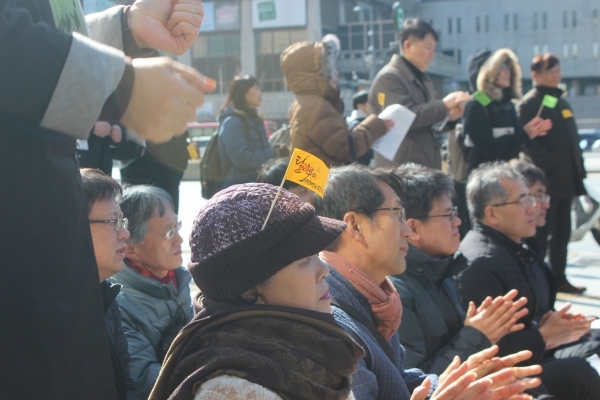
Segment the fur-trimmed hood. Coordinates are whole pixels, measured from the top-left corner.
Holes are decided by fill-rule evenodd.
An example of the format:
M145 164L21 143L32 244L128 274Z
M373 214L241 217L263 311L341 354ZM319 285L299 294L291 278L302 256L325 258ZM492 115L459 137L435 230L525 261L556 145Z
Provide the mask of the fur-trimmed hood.
M477 89L485 93L493 100L500 101L507 92L495 85L495 81L500 71L500 66L506 62L511 66L511 78L510 99L520 99L522 96L522 86L521 82L522 76L522 71L516 56L509 48L502 48L493 53L485 62L482 66L477 76Z

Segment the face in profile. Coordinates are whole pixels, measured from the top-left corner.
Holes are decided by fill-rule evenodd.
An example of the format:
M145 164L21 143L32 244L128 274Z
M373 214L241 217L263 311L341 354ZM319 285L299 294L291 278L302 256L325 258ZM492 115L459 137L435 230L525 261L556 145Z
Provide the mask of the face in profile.
M508 64L504 63L500 66L500 70L497 77L495 82L496 86L500 87L501 88L507 88L511 86L511 68Z
M541 182L537 181L535 184L529 187L530 194L536 198L535 214L536 224L537 227L542 227L546 225L546 220L547 210L551 207L547 197L546 192L546 187Z
M428 34L422 39L415 36L410 36L408 40L406 41L404 46L403 55L414 65L421 71L424 72L428 69L431 62L435 56L435 49L437 42L432 34Z
M310 204L314 206L315 202L315 194L311 191L308 189L304 187L299 185L296 185L289 188L288 187L288 191L294 194L300 198L304 203L306 203Z
M258 299L255 304L260 304L298 308L327 313L331 313L331 296L329 293L329 288L325 280L329 272L327 267L320 259L317 254L304 259L298 260L292 263L279 271L263 284L259 285L255 288L255 293Z
M536 232L535 206L532 203L534 198L530 194L529 190L522 179L502 179L500 183L508 195L507 200L500 205L494 206L488 206L493 208L494 227L514 241L518 242L523 238L534 236Z

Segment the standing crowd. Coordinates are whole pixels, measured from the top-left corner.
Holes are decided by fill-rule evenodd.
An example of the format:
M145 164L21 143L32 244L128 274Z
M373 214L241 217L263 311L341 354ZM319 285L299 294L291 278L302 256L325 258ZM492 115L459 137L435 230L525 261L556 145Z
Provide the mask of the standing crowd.
M221 173L218 192L199 208L190 237L191 261L183 267L181 225L178 218L179 184L187 159L181 133L215 83L194 70L164 58L152 57L155 49L180 54L189 49L198 34L204 11L200 0L180 0L166 4L145 0L83 17L77 1L30 0L0 3L0 50L11 57L0 58L0 119L0 207L4 216L0 231L0 249L5 275L2 297L6 305L0 315L7 323L0 336L0 397L20 399L356 399L451 400L600 399L600 376L585 358L599 353L600 343L588 334L593 318L553 307L557 291L580 293L586 289L570 285L565 276L571 198L585 195L585 175L573 113L561 94L559 59L549 53L533 59L531 68L536 87L521 100L521 70L516 56L508 49L478 53L468 60L474 95L457 91L438 101L427 71L438 40L437 33L422 19L406 19L399 35L401 50L376 76L370 90L356 95L352 117L344 119L336 66L341 44L333 34L319 42L294 43L281 54L281 69L295 98L290 108L289 151L298 148L315 155L331 167L323 198L282 178L290 161L269 144L259 109L262 97L258 80L245 74L233 79L220 114L215 153ZM384 107L400 103L417 115L392 161L371 150L373 143L393 128L393 121L377 117ZM469 177L459 180L442 172L440 136L450 131L458 135ZM112 157L120 151L131 162L122 169L124 187L110 176ZM66 27L60 12L69 11L70 25L89 34L88 38ZM540 108L547 94L557 98L556 108ZM192 279L201 292L190 298ZM96 163L96 168L79 168L76 152L82 165Z

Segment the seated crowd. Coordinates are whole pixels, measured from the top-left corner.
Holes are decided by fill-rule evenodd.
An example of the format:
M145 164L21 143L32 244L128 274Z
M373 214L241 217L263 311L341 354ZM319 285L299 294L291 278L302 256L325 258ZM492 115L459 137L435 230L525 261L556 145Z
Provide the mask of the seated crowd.
M355 164L331 169L322 200L294 185L281 191L271 212L288 160L278 160L262 168L258 183L237 184L221 191L201 207L190 234L191 262L183 268L180 228L171 198L164 190L148 186L121 187L115 180L97 170L81 170L120 397L124 399L364 399L441 400L554 398L559 399L600 399L600 376L585 358L598 352L600 343L587 337L592 318L569 313L569 304L555 311L556 286L552 273L536 249L535 228L544 225L549 202L546 178L539 168L521 161L482 164L470 174L466 194L474 226L461 242L452 178L440 171L413 164L374 169ZM193 279L201 292L191 300L189 282Z

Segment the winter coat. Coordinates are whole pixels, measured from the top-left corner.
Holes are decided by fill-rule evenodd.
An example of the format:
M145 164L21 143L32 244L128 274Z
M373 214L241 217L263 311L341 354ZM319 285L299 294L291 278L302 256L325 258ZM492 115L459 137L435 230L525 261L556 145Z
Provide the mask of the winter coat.
M364 348L371 360L370 370L363 358L358 364L358 371L352 377L352 391L357 399L364 400L376 399L385 400L389 399L408 400L415 388L419 386L427 376L419 369L405 369L403 364L405 360L406 353L399 340L398 331L388 340L395 359L390 360L375 338L366 327L339 308L334 306L334 318L353 339ZM371 313L370 302L351 283L332 267L329 267L330 272L326 280L330 288L330 293L334 298L339 299L349 305L369 319L375 323ZM437 376L429 375L432 382L431 394L437 386Z
M549 95L560 99L554 109L543 107L540 117L552 120L552 127L545 136L535 137L524 151L530 161L543 170L548 180L547 193L554 198L566 199L582 195L587 193L583 184L586 174L581 150L579 146L579 137L576 122L570 105L563 97L563 90L556 88L536 86L526 94L521 102L516 106L521 121L524 125L536 116L545 95Z
M143 276L127 264L123 271L110 278L112 282L121 284L123 287L117 299L121 310L123 328L127 337L130 357L130 369L138 398L147 399L158 376L163 359L171 343L180 330L190 321L193 315L189 284L191 277L187 269L183 267L174 270L177 285L176 289L173 284L163 284L149 277Z
M335 89L329 85L324 76L321 65L321 59L324 47L321 42L301 42L290 46L281 54L281 67L289 88L295 95L295 99L289 110L291 147L306 151L321 159L328 166L337 166L353 162L348 140L353 140L356 156L360 156L370 149L374 141L386 133L387 129L383 121L374 115L368 117L350 132L339 106L341 102L339 90Z
M113 361L113 367L115 371L115 378L117 386L117 399L129 400L133 400L137 399L129 365L130 358L128 350L128 343L123 328L121 314L118 303L116 299L121 289L121 285L112 283L106 280L100 283L102 296L106 317L106 324L109 336L111 348L111 353Z
M460 251L468 260L469 266L456 277L461 305L466 309L470 300L479 305L487 296L495 297L504 295L512 289L517 289L520 297L526 297L528 301L525 307L530 311L517 322L525 325L524 329L504 336L498 343L501 356L511 354L523 350L529 350L534 353L528 363L536 363L541 359L545 351L545 343L536 325L543 315L553 308L556 293L553 287L552 273L535 252L526 245L516 243L503 234L485 225L475 223L472 230L467 233L460 246Z
M516 113L512 100L521 98L521 69L517 59L513 52L508 49L500 49L485 61L477 76L477 89L487 95L493 101L485 107L474 98L465 104L465 111L463 119L465 132L468 137L466 141L468 145L475 148L469 160L470 168L474 169L482 163L500 160L506 161L518 156L528 143L529 139ZM511 65L511 87L504 89L497 87L494 83L500 71L501 65L507 62Z
M402 321L399 328L399 338L406 351L406 358L403 365L407 368L418 368L426 372L439 375L449 366L455 356L459 356L463 361L473 354L492 346L490 340L479 330L470 326L463 326L466 315L460 304L456 285L451 275L451 270L466 268L467 261L461 253L441 259L433 257L410 245L406 260L407 265L405 273L390 277L402 299L403 308Z
M2 221L0 227L0 248L4 278L0 293L2 328L0 332L0 397L14 399L116 399L115 383L96 264L80 176L76 162L76 139L84 139L104 109L104 118L116 122L124 111L132 89L128 77L133 78L133 68L125 60L124 42L133 38L129 30L122 30L123 6L86 16L92 39L114 47L110 48L71 32L62 20L54 21L51 4L69 6L78 2L53 2L46 0L9 0L0 2L0 190ZM72 27L85 29L84 23Z
M445 119L448 114L447 109L442 100L436 100L436 95L431 78L424 74L423 81L418 79L402 57L394 55L388 64L381 69L375 77L369 93L369 104L373 113L378 114L387 106L395 104L401 104L417 114L393 161L388 160L376 153L375 158L375 166L395 165L412 162L432 168L441 169L441 147L439 137L430 129L433 125ZM383 96L383 107L379 102Z
M257 116L253 117L247 116L243 111L237 110L230 106L225 109L219 117L219 131L218 150L222 169L232 166L223 184L223 189L232 185L255 182L260 168L265 163L276 156L269 143L263 120Z

